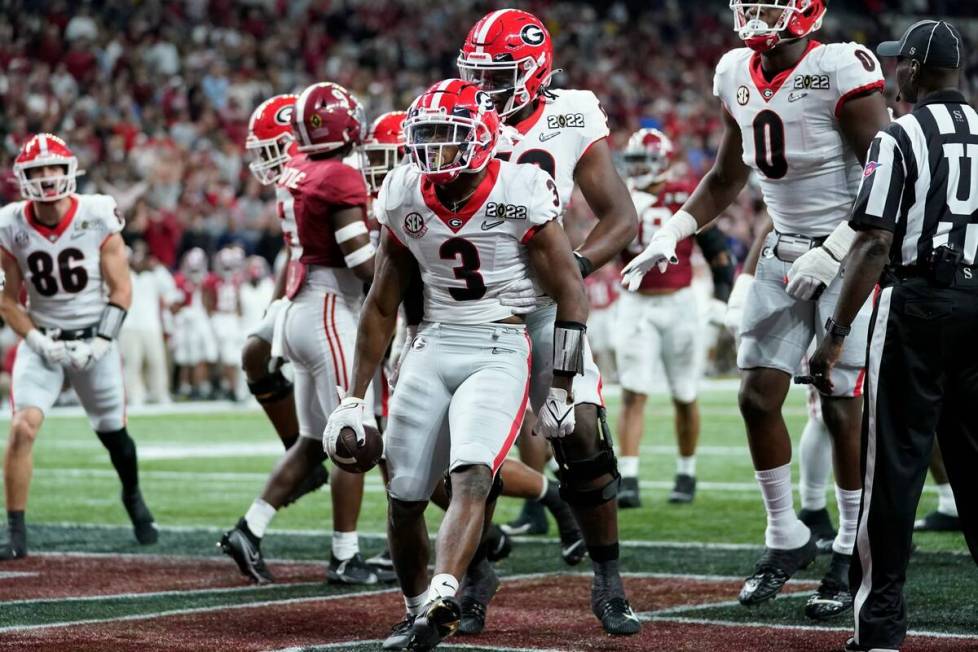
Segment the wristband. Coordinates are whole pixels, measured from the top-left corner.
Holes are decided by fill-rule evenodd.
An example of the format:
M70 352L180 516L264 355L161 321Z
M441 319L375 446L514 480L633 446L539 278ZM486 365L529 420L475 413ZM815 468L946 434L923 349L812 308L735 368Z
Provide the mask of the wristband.
M837 262L841 262L847 255L856 237L856 232L851 228L847 222L842 221L835 229L825 240L821 246Z
M825 323L825 330L830 336L838 338L844 338L848 336L852 330L851 326L845 326L838 323L830 316Z
M584 374L584 350L586 331L586 325L578 322L568 321L556 321L554 328L553 373L559 376L572 376Z
M699 227L696 218L685 210L680 210L673 215L656 233L652 239L669 236L673 237L676 242L681 241L695 234Z
M108 303L103 310L96 328L96 336L109 340L113 340L117 338L127 314L126 310L116 304Z

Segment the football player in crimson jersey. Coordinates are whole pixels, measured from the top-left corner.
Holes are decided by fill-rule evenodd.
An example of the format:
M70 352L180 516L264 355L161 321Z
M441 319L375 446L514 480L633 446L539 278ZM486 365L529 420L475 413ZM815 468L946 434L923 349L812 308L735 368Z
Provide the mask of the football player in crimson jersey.
M413 103L404 127L414 165L397 167L387 176L377 202L383 230L376 277L360 319L351 393L330 416L323 443L332 452L341 429L351 428L362 437L365 393L393 332L399 307L416 266L423 278L425 318L405 357L391 405L385 445L389 482L389 542L408 613L384 644L385 649L429 649L459 628L462 610L455 596L490 517L498 491L496 475L519 430L529 393L530 342L524 320L498 299L511 283L534 269L543 287L556 299L558 315L550 355L554 371L547 406L537 425L543 435L562 438L571 435L573 403L567 401L576 377L584 372L586 298L582 280L563 231L555 222L561 207L555 182L538 168L493 160L499 121L489 96L470 83L454 78L434 85ZM439 533L433 580L428 585L428 538L423 513L432 492L446 471L450 474L451 502Z
M508 9L488 13L470 29L457 60L461 78L477 82L491 97L506 126L497 156L518 163L533 163L552 176L562 204L566 205L576 183L599 222L575 253L583 277L616 257L637 235L637 216L626 187L615 168L608 142L607 118L593 92L580 90L549 90L553 69L553 46L547 29L536 16L520 10ZM589 350L585 352L586 373L575 385L574 435L552 443L559 464L560 494L572 507L582 530L595 575L592 587L592 609L607 632L614 634L636 634L641 626L627 602L618 567L619 552L616 497L620 480L601 394L601 377ZM550 376L554 308L552 302L535 300L539 292L529 283L513 288L505 303L525 313L534 351L530 405L539 417L546 402ZM542 471L547 455L547 445L539 438L529 437L525 427L520 446L521 458L537 471Z
M790 383L813 339L820 341L834 330L831 318L841 285L839 269L855 236L846 220L855 197L867 149L875 134L890 122L882 92L884 85L879 63L870 51L855 43L821 44L812 38L826 12L826 0L732 0L735 28L747 46L728 53L718 62L713 90L723 104L724 133L715 163L686 204L656 233L648 247L623 270L625 282L634 288L654 266L663 271L677 260L676 245L716 218L742 190L752 169L756 172L775 231L769 235L744 305L738 363L743 372L739 399L755 469L767 513L766 548L740 593L740 603L750 606L772 599L796 571L811 564L817 551L813 535L793 510L790 473L791 443L781 411ZM840 525L828 574L805 608L809 617L821 619L837 616L851 608L848 568L855 538L861 490L860 461L861 395L870 307L867 302L833 374L834 395L822 395L823 418L833 438Z
M25 201L12 203L0 209L0 262L6 281L0 300L0 316L24 340L18 348L10 385L13 410L3 472L10 541L0 548L0 561L27 555L25 512L33 466L32 453L34 441L66 378L76 392L94 430L108 451L122 484L122 499L140 544L156 543L157 528L139 490L136 446L127 431L122 361L115 341L131 301L131 279L122 236L123 221L111 196L75 194L79 162L63 140L50 134L39 134L26 141L13 165ZM28 298L26 308L19 300L25 285Z
M690 260L694 240L688 239L679 244L680 263L669 268L666 273L646 276L637 290L623 293L618 302L616 356L622 393L622 409L619 424L619 462L624 484L618 498L620 507L639 507L639 449L645 418L644 412L647 397L654 390L657 372L664 371L675 409L675 426L679 452L675 482L669 501L675 503L691 503L695 492L695 454L700 427L697 393L704 351L703 332L695 293L692 289L693 271ZM657 231L686 202L695 185L692 181L671 179L670 170L676 152L672 140L658 129L641 129L630 137L623 156L639 220L639 235L620 257L625 264L642 251ZM699 233L697 240L714 273L714 296L723 302L728 298L733 280L733 266L724 235L715 227Z
M248 335L241 353L242 366L249 388L273 425L285 448L291 447L299 437L299 429L294 400L292 383L281 372L282 361L271 359L271 347L276 316L282 307L288 266L286 264L277 276L272 301L267 307L263 319ZM261 185L274 186L276 197L276 210L281 222L285 254L290 261L293 256L292 246L296 231L293 197L285 188L276 185L286 164L296 152L296 143L290 127L296 96L291 94L275 95L261 103L254 111L249 122L249 130L245 145L252 159L248 167ZM313 470L304 489L309 492L324 484L326 478L325 467Z
M357 154L365 132L365 120L360 102L342 86L326 82L308 86L296 100L291 122L298 152L285 163L277 184L290 194L296 223L285 295L291 301L280 310L274 326L272 357L285 356L294 366L296 404L300 436L275 466L262 492L235 527L223 535L219 546L236 561L243 574L260 583L271 580L261 555L260 542L276 511L292 500L310 473L326 459L321 440L327 417L350 386L357 313L362 300L364 283L373 280L374 249L366 225L368 196L362 172L343 163L344 157ZM334 468L331 479L333 514L332 552L326 579L335 583L376 584L382 577L366 565L359 550L356 528L363 491L363 476Z
M240 289L245 256L243 250L235 245L221 249L214 257L214 271L206 278L202 290L203 304L210 318L210 324L218 345L218 361L222 374L220 393L229 400L237 400L238 368L243 337L241 332L242 312Z

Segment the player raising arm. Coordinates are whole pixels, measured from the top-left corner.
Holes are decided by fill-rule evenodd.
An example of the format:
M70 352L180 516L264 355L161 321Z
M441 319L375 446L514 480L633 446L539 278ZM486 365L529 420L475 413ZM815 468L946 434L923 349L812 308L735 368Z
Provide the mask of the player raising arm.
M724 133L715 164L685 205L656 234L644 252L622 270L625 282L634 288L654 266L663 271L676 260L676 244L716 218L742 190L752 168L756 173L775 228L767 240L745 303L737 365L743 370L739 399L755 469L767 512L766 549L740 594L741 604L754 606L775 596L790 576L813 561L816 547L810 531L794 514L791 495L791 443L781 411L792 378L812 341L823 339L841 287L838 271L855 235L846 220L859 184L861 166L874 135L890 121L881 92L884 86L879 63L870 51L854 43L822 44L810 37L820 26L826 10L825 0L770 0L766 2L734 1L735 28L747 46L728 53L718 62L713 90L723 104ZM836 374L833 395L822 395L823 418L833 439L840 526L829 571L805 610L810 617L821 619L841 614L852 605L846 578L855 535L861 489L859 457L860 401L870 309L867 304L857 320Z

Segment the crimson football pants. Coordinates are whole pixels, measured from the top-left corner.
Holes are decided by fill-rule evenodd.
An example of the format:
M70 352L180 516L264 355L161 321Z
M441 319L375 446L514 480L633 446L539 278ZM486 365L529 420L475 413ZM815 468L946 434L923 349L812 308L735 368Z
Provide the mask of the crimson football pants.
M936 434L942 450L967 541L973 557L978 561L978 438L978 304L978 291L931 287L924 279L912 279L884 288L878 297L870 333L862 438L862 463L864 490L853 560L850 571L850 585L854 594L855 640L861 646L898 650L906 636L907 620L903 591L910 554L913 525Z

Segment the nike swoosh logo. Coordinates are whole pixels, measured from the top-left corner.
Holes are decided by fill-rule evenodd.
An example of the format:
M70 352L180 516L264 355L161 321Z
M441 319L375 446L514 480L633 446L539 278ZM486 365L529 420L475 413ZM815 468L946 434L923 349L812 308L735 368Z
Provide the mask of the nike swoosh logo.
M486 231L501 225L503 224L505 220L500 220L491 222L484 220L481 225L482 230Z
M78 232L73 232L70 237L71 240L74 240L84 236L86 233L85 231L82 231Z
M561 131L554 131L556 132L542 133L539 136L539 142L545 142L561 134Z
M793 93L789 94L787 101L790 103L797 101L807 96L808 94L806 91L801 93Z
M583 540L579 540L566 547L562 547L562 555L566 555L570 553L580 546L584 545Z

